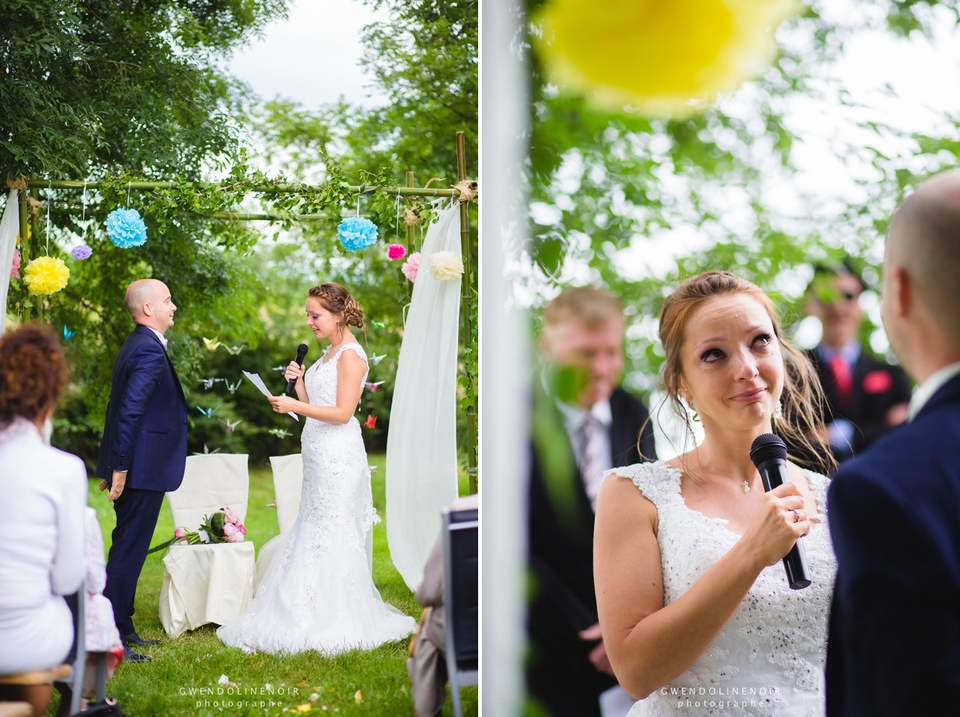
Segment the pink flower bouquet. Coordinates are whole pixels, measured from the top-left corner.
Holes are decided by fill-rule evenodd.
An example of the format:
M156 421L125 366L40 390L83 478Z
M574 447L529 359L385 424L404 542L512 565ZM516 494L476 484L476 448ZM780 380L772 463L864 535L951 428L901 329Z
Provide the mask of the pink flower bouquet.
M150 549L149 553L165 549L174 544L188 545L223 543L234 543L243 541L247 532L239 518L229 507L225 507L204 518L197 531L188 531L183 528L176 528L172 539Z

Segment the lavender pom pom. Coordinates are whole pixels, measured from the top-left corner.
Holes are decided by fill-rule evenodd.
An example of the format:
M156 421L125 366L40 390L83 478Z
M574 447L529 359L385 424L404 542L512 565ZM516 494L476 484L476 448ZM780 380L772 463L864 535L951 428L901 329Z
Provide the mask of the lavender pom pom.
M377 242L377 226L369 220L359 217L349 217L341 222L337 231L338 238L345 249L349 251L358 251L366 248Z
M118 247L124 249L142 245L146 240L146 227L139 213L133 209L116 209L107 216L106 225L107 234L111 241Z
M88 259L92 254L92 248L86 244L82 244L72 248L71 254L75 259L82 260Z

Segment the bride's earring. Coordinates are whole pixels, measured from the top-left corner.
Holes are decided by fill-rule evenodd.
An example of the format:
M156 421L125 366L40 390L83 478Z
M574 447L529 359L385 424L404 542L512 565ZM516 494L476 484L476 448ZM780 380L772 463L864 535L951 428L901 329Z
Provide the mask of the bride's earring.
M778 421L782 420L783 414L782 402L778 399L775 409L774 415L774 419Z
M692 401L686 400L691 410L691 417L693 422L699 423L700 419L697 411Z

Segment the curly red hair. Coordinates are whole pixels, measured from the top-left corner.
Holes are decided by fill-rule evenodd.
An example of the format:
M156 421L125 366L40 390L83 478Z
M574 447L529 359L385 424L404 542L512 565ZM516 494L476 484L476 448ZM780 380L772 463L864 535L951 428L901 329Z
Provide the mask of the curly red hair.
M57 404L67 382L67 367L59 342L54 332L48 326L26 325L4 335L0 340L0 427L4 427L20 416L32 421L43 416Z

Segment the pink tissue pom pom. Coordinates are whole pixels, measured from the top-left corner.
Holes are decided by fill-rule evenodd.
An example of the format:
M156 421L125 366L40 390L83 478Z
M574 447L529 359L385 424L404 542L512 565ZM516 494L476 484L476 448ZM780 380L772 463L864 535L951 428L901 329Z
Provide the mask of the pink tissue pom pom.
M388 246L388 258L392 260L396 260L403 259L406 255L406 248L402 245L396 244L392 244Z
M21 266L21 257L19 249L16 249L13 258L13 260L10 274L11 278L21 278L19 270Z
M420 252L415 252L408 257L406 262L402 265L401 269L403 273L410 282L415 282L417 277L420 259Z

